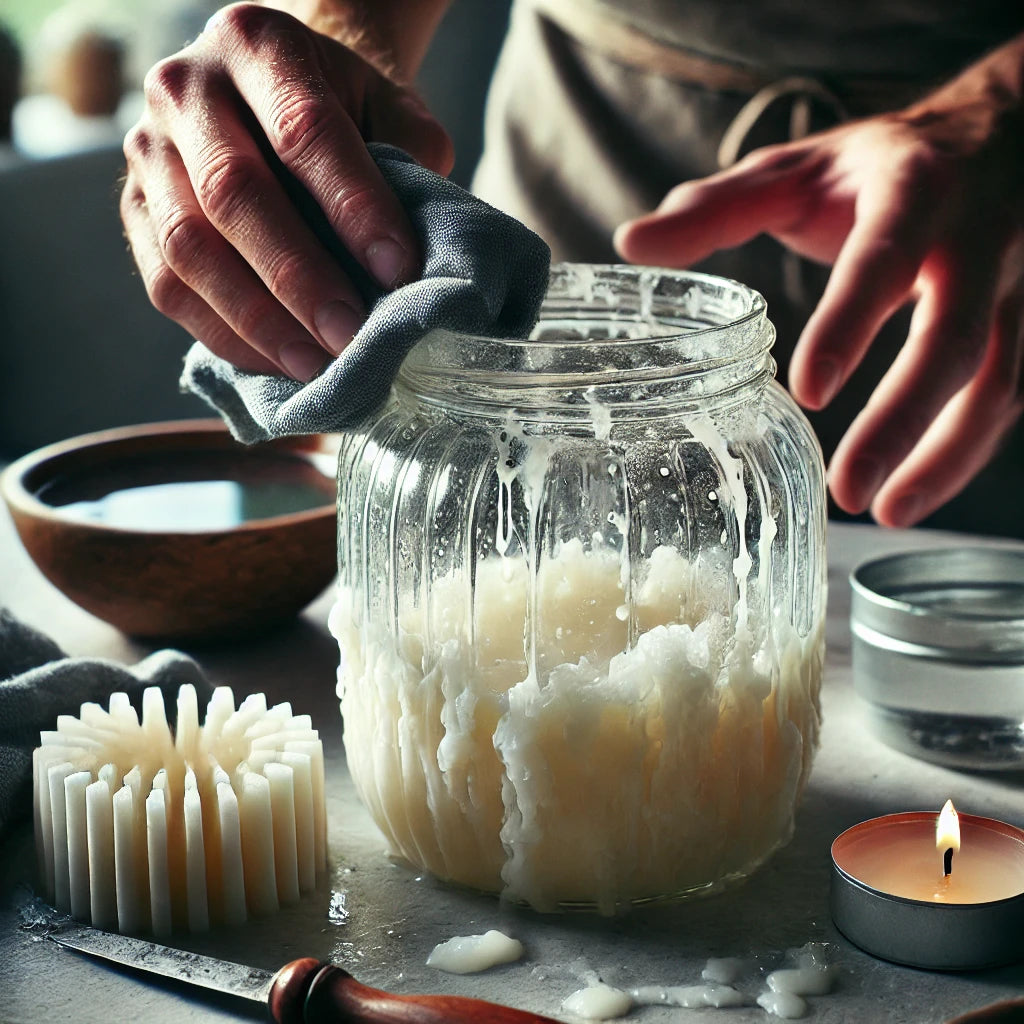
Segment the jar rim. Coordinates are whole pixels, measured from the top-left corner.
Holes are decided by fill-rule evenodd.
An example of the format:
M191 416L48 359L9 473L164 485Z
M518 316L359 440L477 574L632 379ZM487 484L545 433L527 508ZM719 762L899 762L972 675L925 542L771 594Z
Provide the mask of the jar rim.
M536 327L527 338L508 338L436 330L427 335L409 353L399 373L405 380L442 373L469 380L490 374L562 377L570 373L594 377L625 372L699 374L767 354L774 341L774 330L766 314L766 301L758 291L732 279L688 270L620 264L558 263L551 266L549 285Z

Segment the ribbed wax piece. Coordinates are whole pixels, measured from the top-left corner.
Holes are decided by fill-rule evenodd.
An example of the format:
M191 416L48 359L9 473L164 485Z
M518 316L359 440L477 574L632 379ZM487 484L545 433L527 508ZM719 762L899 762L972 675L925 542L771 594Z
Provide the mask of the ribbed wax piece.
M326 824L322 744L307 715L295 716L289 703L269 707L263 694L250 695L237 708L230 688L220 687L212 695L201 725L195 688L183 685L178 694L176 735L169 728L162 692L154 686L143 692L141 721L124 693L112 694L107 710L94 703L82 705L79 717L60 715L55 730L42 733L33 757L35 827L39 868L47 894L58 909L105 929L166 935L175 930L204 931L212 924L240 924L250 915L266 914L310 891L326 870Z

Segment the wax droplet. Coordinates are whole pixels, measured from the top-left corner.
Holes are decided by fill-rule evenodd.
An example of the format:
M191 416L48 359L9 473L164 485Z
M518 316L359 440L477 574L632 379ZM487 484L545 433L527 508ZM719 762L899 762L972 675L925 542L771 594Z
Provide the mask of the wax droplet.
M763 1008L768 1013L784 1019L797 1019L802 1017L807 1013L808 1005L804 999L797 995L792 993L767 991L757 997L757 1004Z
M633 1006L633 999L628 993L602 983L598 983L572 993L562 1004L562 1010L588 1020L607 1020L624 1016Z
M458 936L436 946L427 958L427 965L449 973L464 974L479 972L497 965L517 961L523 956L524 948L520 942L494 929L480 935Z

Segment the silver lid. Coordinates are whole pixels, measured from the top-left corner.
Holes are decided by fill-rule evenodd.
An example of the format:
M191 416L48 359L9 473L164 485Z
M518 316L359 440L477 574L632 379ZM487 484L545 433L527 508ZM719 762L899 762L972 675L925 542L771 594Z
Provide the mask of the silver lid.
M853 679L856 691L866 701L869 722L877 736L891 746L927 760L959 768L1014 770L1024 766L1024 550L1001 547L966 547L909 552L866 561L851 573L851 619Z
M1024 549L969 547L908 552L864 562L851 573L852 598L851 621L858 626L916 649L904 652L964 662L1001 663L1024 661Z

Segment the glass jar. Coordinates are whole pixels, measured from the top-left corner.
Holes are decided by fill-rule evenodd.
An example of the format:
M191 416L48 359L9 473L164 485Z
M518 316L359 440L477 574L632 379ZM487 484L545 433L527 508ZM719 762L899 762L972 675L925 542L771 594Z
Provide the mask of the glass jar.
M330 621L341 648L339 683L348 763L358 792L395 853L438 877L550 910L582 903L609 913L630 902L707 893L746 876L791 835L794 811L817 745L826 588L824 476L820 449L804 417L776 381L769 350L775 336L761 296L736 282L691 273L612 266L556 265L539 322L528 342L432 333L412 351L402 368L389 403L363 430L344 437L339 462L339 599Z

